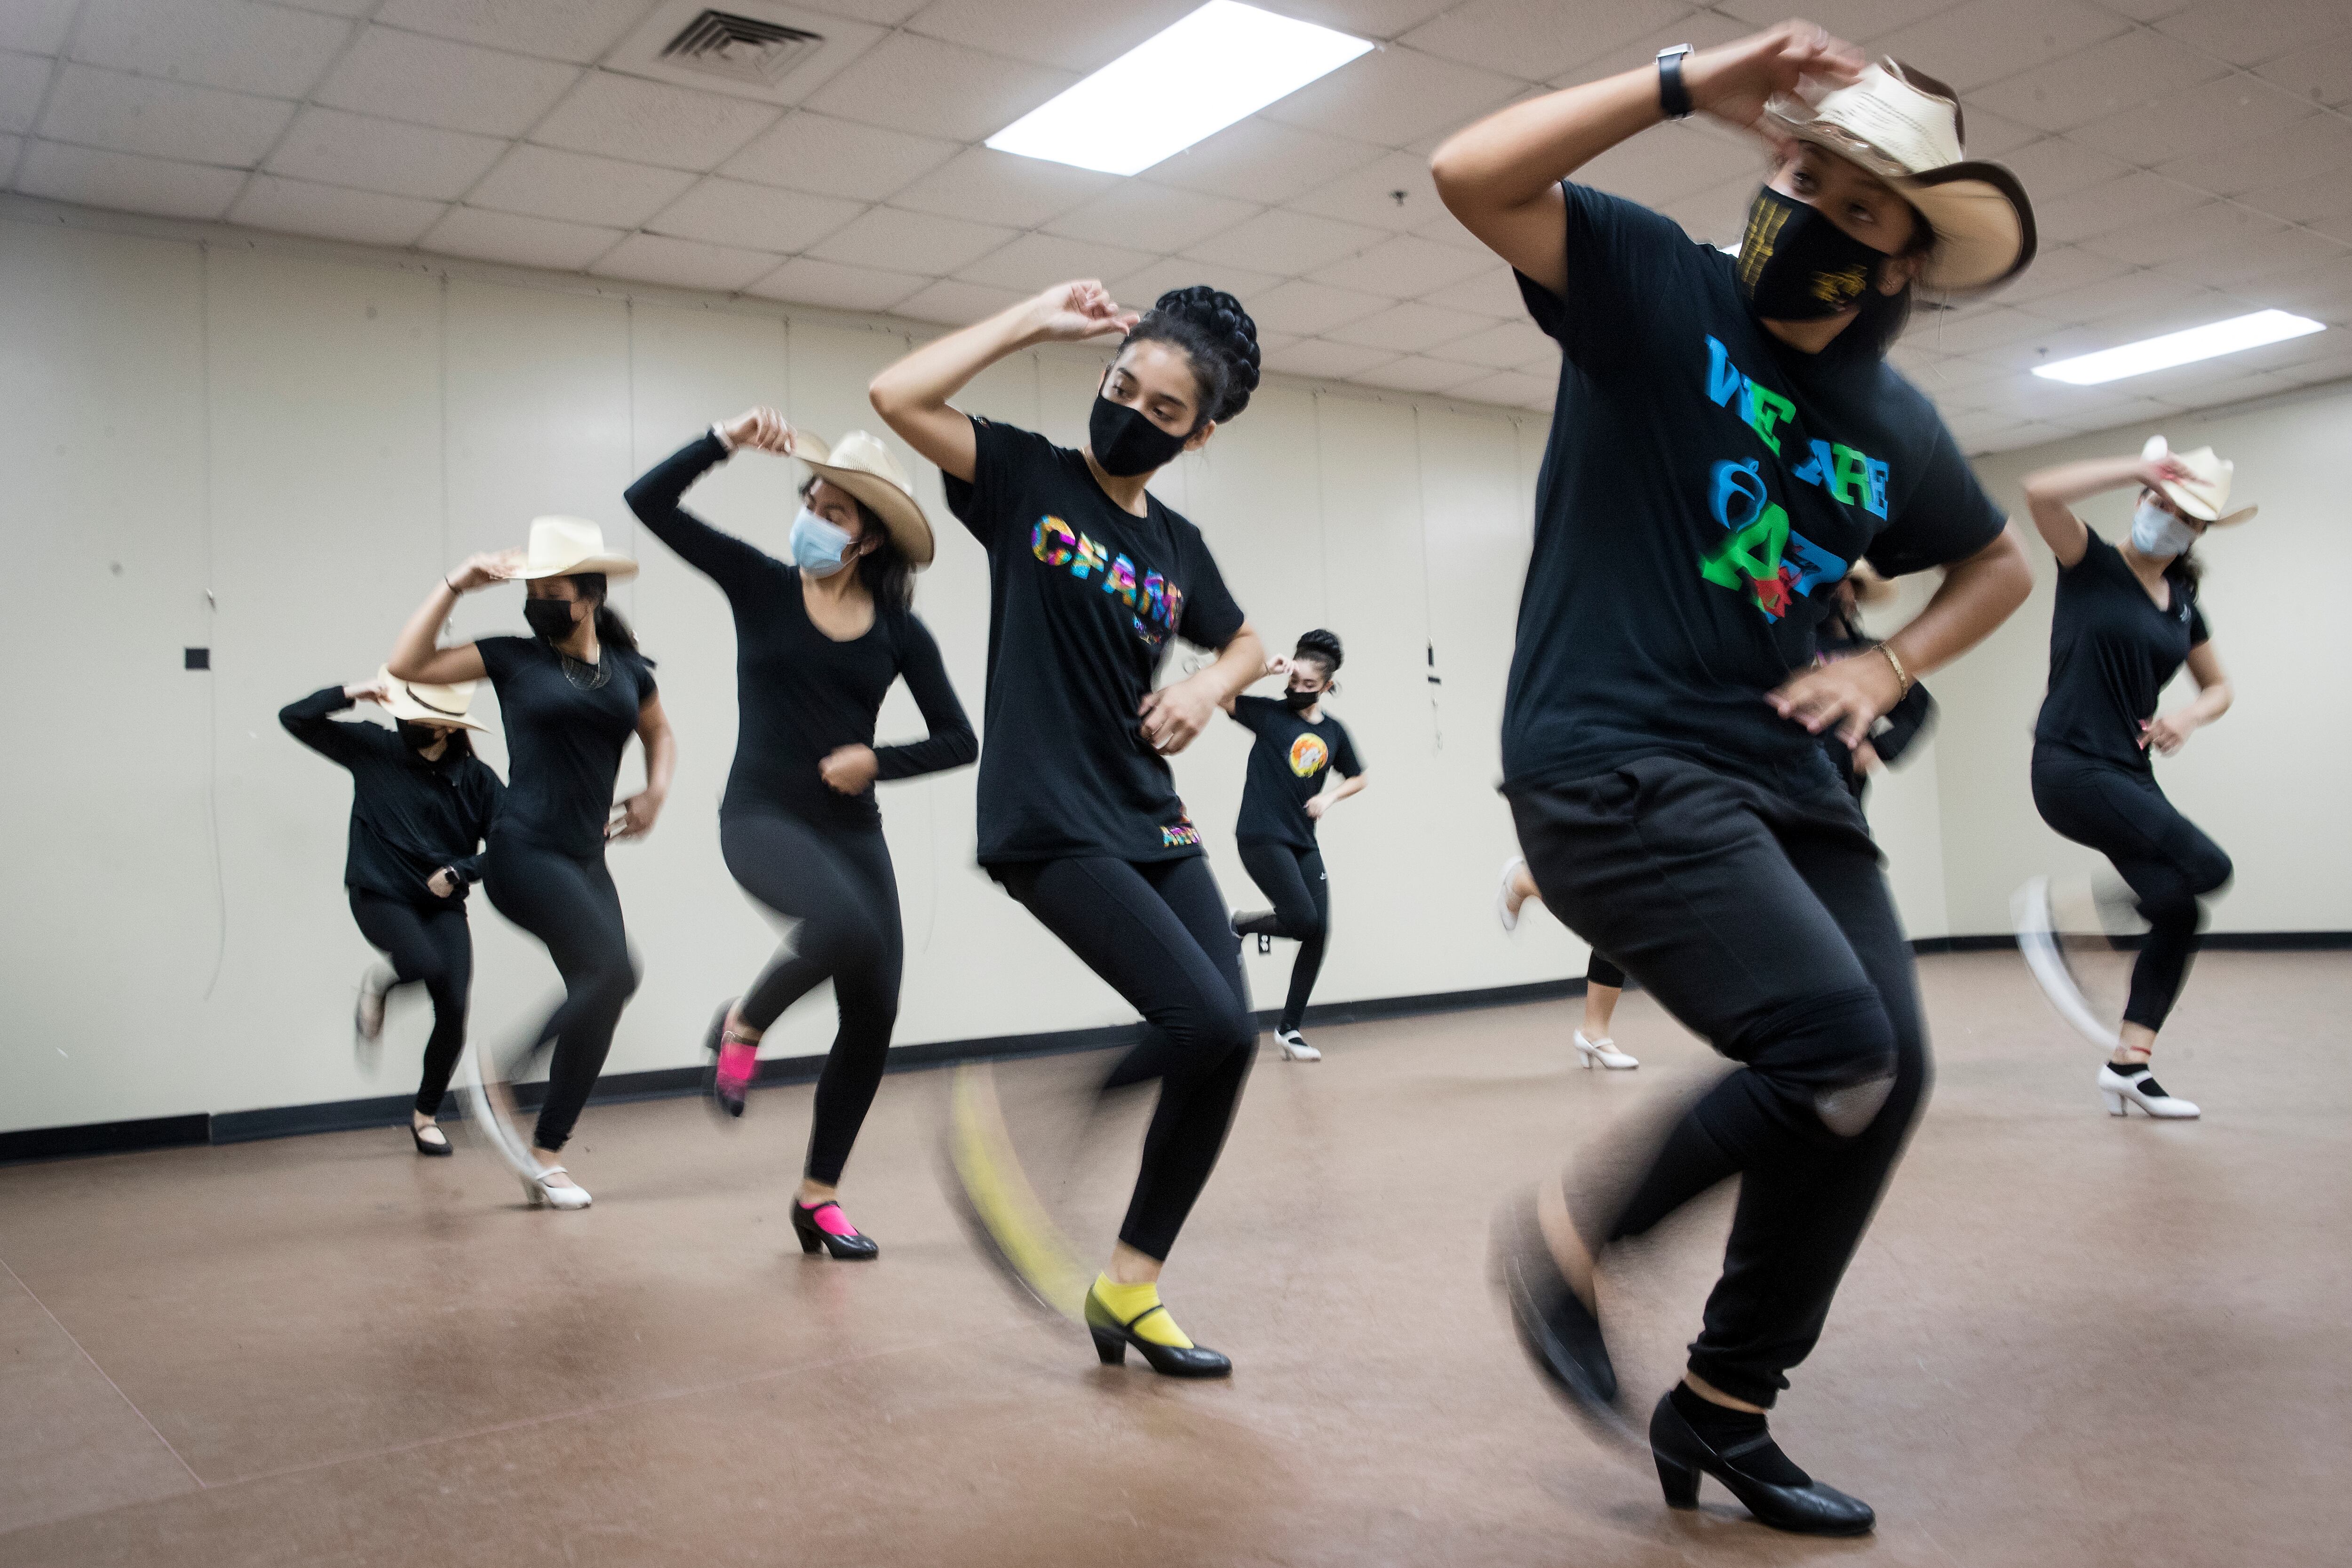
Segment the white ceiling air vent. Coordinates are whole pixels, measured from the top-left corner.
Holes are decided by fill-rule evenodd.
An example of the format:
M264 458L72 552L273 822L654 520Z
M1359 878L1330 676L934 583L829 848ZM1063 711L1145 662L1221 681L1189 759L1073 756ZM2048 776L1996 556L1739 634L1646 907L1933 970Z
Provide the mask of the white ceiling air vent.
M806 30L716 9L703 9L661 49L661 59L679 68L761 86L773 86L824 43L823 36Z

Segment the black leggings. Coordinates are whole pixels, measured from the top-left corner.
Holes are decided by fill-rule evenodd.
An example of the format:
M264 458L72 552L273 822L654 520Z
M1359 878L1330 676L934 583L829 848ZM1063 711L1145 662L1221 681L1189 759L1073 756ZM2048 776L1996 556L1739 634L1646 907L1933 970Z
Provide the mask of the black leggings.
M1161 1091L1144 1142L1141 1166L1118 1239L1155 1259L1164 1260L1218 1158L1255 1053L1255 1037L1235 934L1206 858L1197 856L1169 861L1133 863L1108 858L1084 858L994 867L991 873L1076 955L1139 1012L1148 1025L1145 1040L1125 1054L1104 1082L1106 1090L1159 1079Z
M1586 977L1588 991L1594 986L1622 989L1626 983L1626 976L1623 971L1595 949L1590 954Z
M1671 1014L1739 1064L1682 1116L1650 1155L1637 1184L1584 1216L1590 1233L1607 1240L1641 1233L1727 1177L1742 1178L1723 1272L1709 1300L1689 1369L1732 1397L1768 1407L1818 1339L1836 1287L1897 1160L1930 1077L1910 952L1859 810L1818 756L1772 789L1680 759L1652 756L1596 778L1518 793L1512 803L1522 846L1546 903L1570 927L1622 964Z
M396 984L423 984L432 1001L436 1019L426 1044L415 1110L428 1118L438 1114L450 1077L464 1047L471 968L470 931L462 899L427 907L352 887L348 892L352 914L364 938L391 960Z
M2053 830L2107 857L2137 897L2138 911L2151 925L2134 966L2124 1022L2160 1031L2185 981L2204 917L2200 899L2224 887L2234 870L2228 855L2172 805L2150 773L2102 762L2060 746L2036 746L2031 773L2033 798L2042 817Z
M829 976L835 984L838 1031L816 1086L805 1173L812 1182L835 1186L883 1076L897 1013L904 942L895 875L883 831L821 826L780 811L738 810L722 814L720 837L725 863L740 886L768 909L799 922L736 1007L742 1023L764 1031L795 1001Z
M1299 945L1278 1027L1285 1031L1298 1028L1325 955L1329 926L1328 884L1319 850L1276 843L1242 843L1237 847L1244 869L1275 906L1270 913L1236 921L1235 928L1242 935L1264 935L1297 941Z
M544 942L562 978L566 995L504 1070L510 1076L551 1041L554 1047L549 1081L533 1137L534 1147L560 1152L597 1080L623 1009L638 984L639 972L629 952L620 901L603 855L573 856L493 831L484 860L484 886L498 911Z

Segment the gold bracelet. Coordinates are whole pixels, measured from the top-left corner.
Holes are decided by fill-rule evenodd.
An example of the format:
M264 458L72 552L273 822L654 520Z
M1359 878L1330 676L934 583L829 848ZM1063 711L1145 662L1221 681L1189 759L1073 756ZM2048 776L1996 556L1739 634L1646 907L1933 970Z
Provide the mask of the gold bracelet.
M1906 694L1914 682L1888 641L1876 644L1877 651L1884 655L1898 679L1898 694Z

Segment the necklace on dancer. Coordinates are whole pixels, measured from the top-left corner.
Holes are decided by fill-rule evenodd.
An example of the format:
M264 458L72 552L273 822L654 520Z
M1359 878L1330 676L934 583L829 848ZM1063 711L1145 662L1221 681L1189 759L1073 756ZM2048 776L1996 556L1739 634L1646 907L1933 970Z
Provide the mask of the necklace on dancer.
M608 684L611 675L610 668L602 661L603 649L600 646L598 659L593 663L579 659L559 648L555 649L564 676L571 685L580 690L596 690Z

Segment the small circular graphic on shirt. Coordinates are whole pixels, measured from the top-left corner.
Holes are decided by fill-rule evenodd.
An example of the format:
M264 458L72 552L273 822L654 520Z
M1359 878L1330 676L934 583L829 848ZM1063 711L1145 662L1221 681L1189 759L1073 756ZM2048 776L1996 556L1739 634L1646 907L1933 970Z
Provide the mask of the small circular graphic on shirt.
M1311 776L1325 767L1328 755L1328 746L1320 738L1312 734L1301 734L1293 742L1289 751L1289 764L1295 775L1304 778Z

